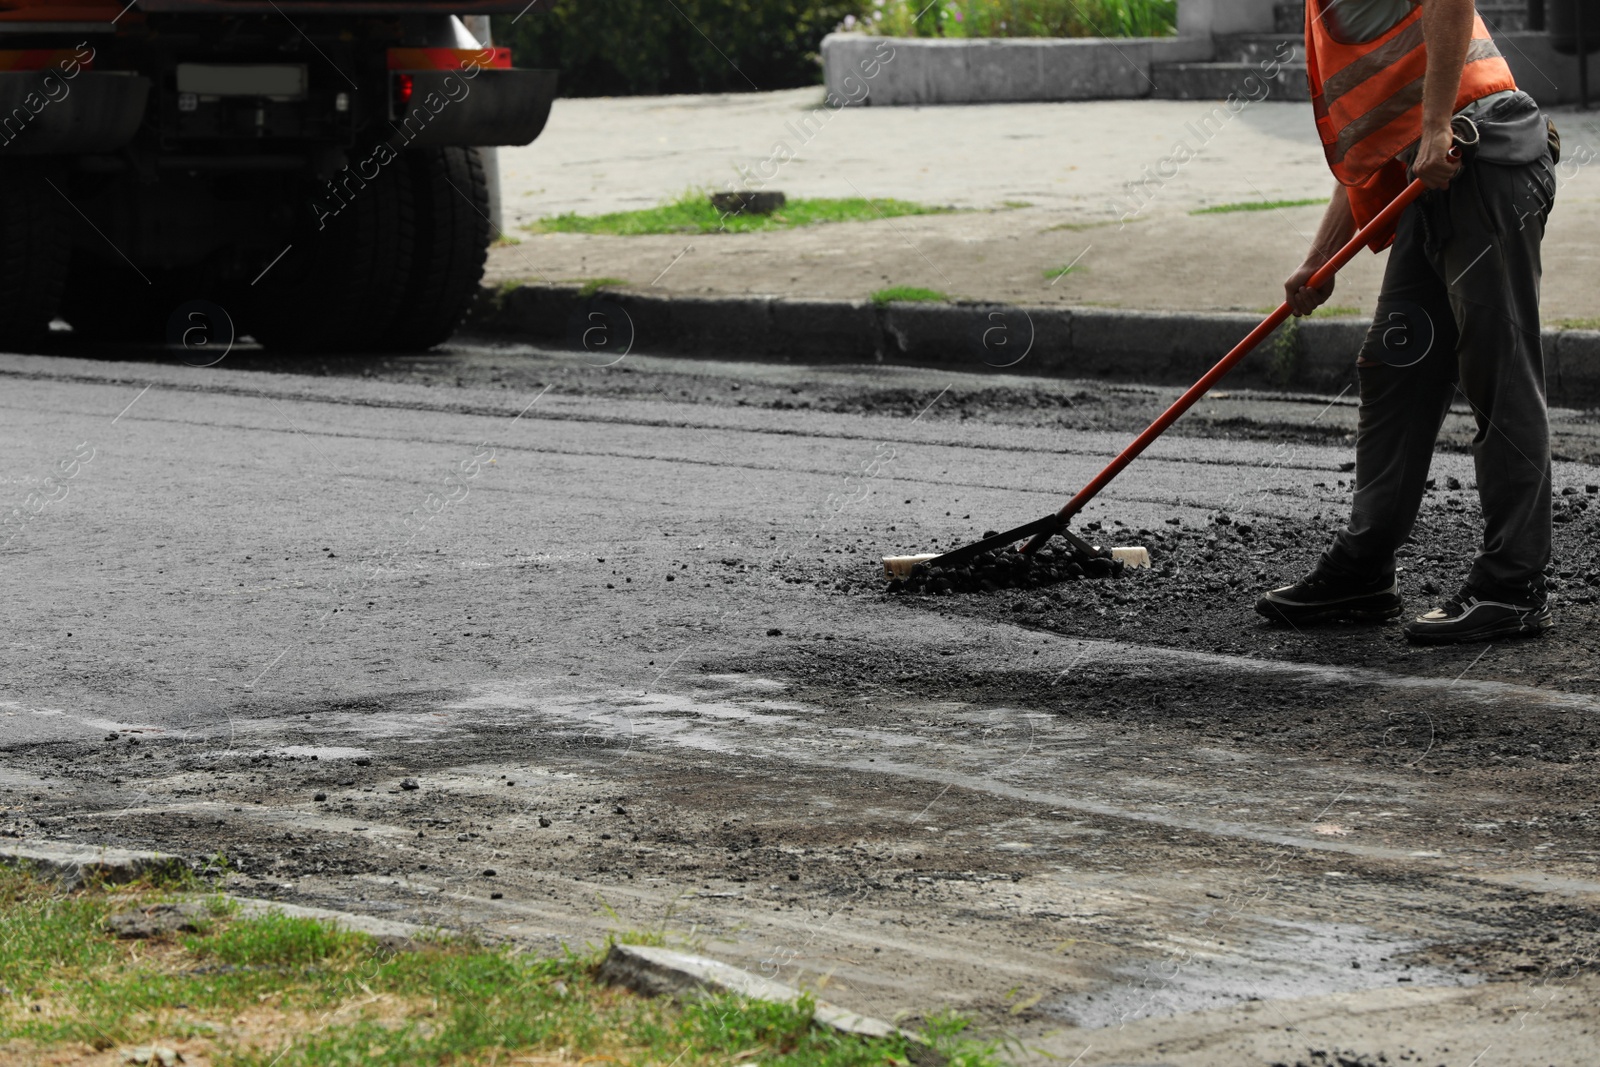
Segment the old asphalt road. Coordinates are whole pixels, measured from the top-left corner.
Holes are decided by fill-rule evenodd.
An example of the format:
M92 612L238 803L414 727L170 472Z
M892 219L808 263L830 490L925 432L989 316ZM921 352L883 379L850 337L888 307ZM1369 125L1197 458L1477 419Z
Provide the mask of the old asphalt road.
M1575 1064L1596 1062L1597 708L1588 484L1598 481L1587 419L1562 412L1564 625L1535 644L1411 653L1389 628L1296 633L1259 626L1248 605L1256 587L1304 568L1348 496L1350 398L1219 396L1153 452L1088 515L1101 539L1149 542L1164 573L971 596L887 597L872 579L874 561L1037 516L1079 483L1169 394L1133 387L868 368L827 370L590 357L468 345L422 358L278 362L241 350L214 368L189 368L159 352L0 357L7 522L0 532L6 634L0 664L0 833L226 856L233 884L258 895L480 929L545 951L643 927L886 1018L953 1008L1018 1041L1018 1055L1089 1064ZM1402 579L1414 603L1458 576L1474 515L1470 460L1457 449L1441 454L1420 543Z

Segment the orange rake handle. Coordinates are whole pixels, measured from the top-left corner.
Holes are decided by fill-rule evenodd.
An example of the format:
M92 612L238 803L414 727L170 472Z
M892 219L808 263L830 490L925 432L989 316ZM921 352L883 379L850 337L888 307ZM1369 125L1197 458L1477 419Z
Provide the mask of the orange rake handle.
M1062 527L1080 511L1238 363L1290 316L1291 310L1286 300L1280 305L1141 433L1056 514ZM1322 287L1368 243L1372 235L1393 222L1426 189L1420 179L1414 179L1396 198L1354 236L1308 280L1307 286L1314 289ZM1051 536L1051 532L1038 532L1022 551L1035 551Z

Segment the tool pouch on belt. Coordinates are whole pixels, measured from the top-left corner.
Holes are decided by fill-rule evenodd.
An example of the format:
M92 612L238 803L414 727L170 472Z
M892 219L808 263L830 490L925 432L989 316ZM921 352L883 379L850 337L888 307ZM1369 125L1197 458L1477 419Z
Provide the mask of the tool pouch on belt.
M1561 140L1559 132L1552 121L1547 116L1545 120L1547 139L1552 159L1552 164L1559 164L1561 157Z
M1475 153L1479 162L1509 165L1530 164L1541 158L1548 149L1554 157L1559 153L1559 136L1552 133L1553 127L1534 102L1523 93L1499 100L1470 118L1459 114L1451 123L1458 147L1468 159Z

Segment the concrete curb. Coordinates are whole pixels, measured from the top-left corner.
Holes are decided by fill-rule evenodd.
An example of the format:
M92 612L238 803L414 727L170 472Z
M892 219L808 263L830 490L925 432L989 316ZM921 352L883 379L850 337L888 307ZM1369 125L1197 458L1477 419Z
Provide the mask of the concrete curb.
M574 286L521 285L507 290L483 289L466 326L473 332L572 349L596 366L616 362L633 351L721 359L812 364L883 364L1177 385L1190 385L1262 320L1258 314L1152 311L971 302L874 305L865 301L811 300L765 296L690 296L641 293L622 288L585 292ZM1336 391L1356 385L1354 359L1370 324L1364 319L1306 319L1281 327L1228 375L1230 385ZM1570 407L1600 402L1600 330L1543 330L1550 402Z
M38 842L0 846L0 862L9 862L29 869L42 878L55 882L68 891L75 890L92 881L108 884L124 884L149 874L175 874L189 870L189 864L180 858L160 853L91 846L65 842Z
M254 917L275 913L289 917L314 919L328 923L346 931L369 935L386 948L397 950L408 948L435 935L451 935L457 932L447 928L431 927L395 920L322 908L289 904L261 898L238 897L228 893L228 898L239 905L243 916Z
M716 960L658 947L613 944L598 971L602 980L625 987L646 996L681 995L704 992L732 993L752 999L791 1004L802 995L797 989ZM815 1002L813 1019L817 1023L843 1033L878 1039L899 1034L915 1041L920 1039L883 1021L858 1014L820 1000Z
M62 890L73 891L92 881L104 884L125 884L148 874L177 874L191 869L189 863L177 857L155 852L93 846L64 842L40 842L0 846L0 860L28 868L37 876L57 884ZM254 917L270 913L321 920L348 931L370 935L390 948L401 948L435 934L451 934L455 931L359 914L227 894L227 898L237 903L245 916Z

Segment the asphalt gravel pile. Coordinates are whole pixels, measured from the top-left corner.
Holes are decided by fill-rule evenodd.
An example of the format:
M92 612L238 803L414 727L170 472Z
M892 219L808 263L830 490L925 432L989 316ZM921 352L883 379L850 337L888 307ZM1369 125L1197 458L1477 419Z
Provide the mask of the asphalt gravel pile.
M1015 545L983 554L963 564L942 567L932 563L918 565L907 579L889 581L885 591L891 593L946 593L995 592L1002 589L1039 589L1067 581L1110 578L1122 574L1125 564L1102 552L1087 552L1070 543L1052 541L1035 553L1022 553ZM996 531L985 531L983 538L994 536Z
M939 595L1017 593L1004 598L1022 612L1041 610L1071 593L1054 587L1078 582L1107 586L1103 593L1118 602L1137 600L1143 590L1155 591L1153 577L1167 578L1166 593L1217 592L1242 584L1246 577L1261 569L1248 564L1298 548L1306 538L1304 524L1273 519L1262 525L1235 520L1226 513L1217 513L1202 527L1184 527L1180 518L1166 531L1090 522L1077 533L1099 551L1089 554L1058 538L1051 541L1036 554L1023 554L1014 546L980 556L969 564L953 567L919 566L910 579L889 582L881 588L889 594ZM1131 569L1108 555L1110 545L1141 545L1151 550L1152 568ZM1049 598L1029 600L1027 594L1051 589ZM946 550L968 543L957 538ZM1084 591L1084 596L1100 596L1102 590ZM1107 584L1103 579L1125 579Z
M1307 487L1324 508L1310 517L1282 518L1256 512L1170 515L1157 529L1093 523L1074 529L1096 545L1144 545L1150 552L1152 566L1091 574L1059 538L1034 562L1009 549L973 566L907 583L885 583L876 561L856 559L844 567L820 561L791 578L850 595L887 596L911 609L1002 619L1070 636L1111 637L1209 652L1270 655L1345 665L1353 655L1368 665L1398 664L1423 653L1406 645L1396 625L1328 624L1295 628L1266 622L1252 608L1261 591L1295 581L1308 572L1349 511L1351 484L1337 479ZM1527 682L1546 675L1570 686L1575 675L1589 676L1600 653L1600 485L1560 485L1554 495L1555 539L1549 578L1557 620L1556 630L1541 640L1517 643ZM1411 541L1397 552L1398 579L1407 617L1425 611L1457 590L1483 537L1476 487L1447 477L1429 488ZM973 530L952 535L945 550L980 538Z
M1342 480L1334 491L1336 508L1319 523L1267 517L1237 518L1219 511L1199 525L1171 516L1165 530L1090 523L1079 532L1084 539L1099 545L1144 545L1151 551L1152 568L1133 570L1103 556L1088 556L1058 538L1033 557L1009 547L956 568L919 568L920 576L882 586L889 593L943 594L1029 592L1078 581L1115 577L1126 578L1111 595L1135 602L1147 590L1178 599L1294 581L1309 569L1347 512L1350 489ZM1481 537L1481 518L1475 490L1451 478L1443 485L1431 483L1412 540L1397 553L1401 584L1424 598L1453 593L1467 569ZM1555 552L1548 572L1550 587L1564 602L1588 605L1600 600L1600 486L1564 486L1554 494ZM978 538L954 539L946 550Z

